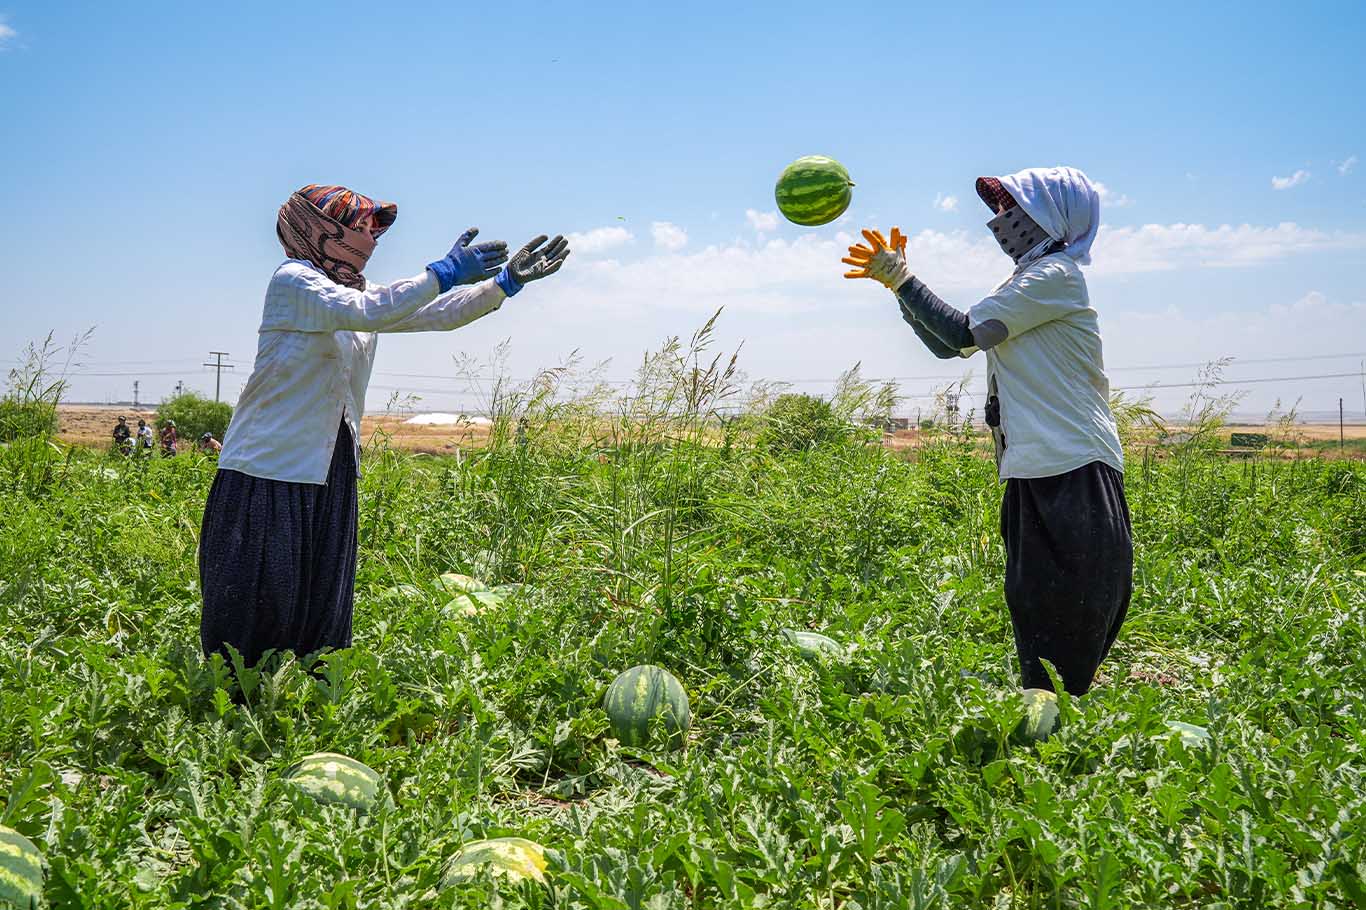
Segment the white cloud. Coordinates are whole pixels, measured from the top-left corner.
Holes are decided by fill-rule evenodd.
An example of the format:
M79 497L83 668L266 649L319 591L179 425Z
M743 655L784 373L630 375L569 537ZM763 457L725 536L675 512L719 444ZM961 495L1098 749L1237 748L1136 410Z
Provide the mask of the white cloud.
M676 251L681 249L688 243L687 232L682 228L669 222L652 222L651 231L656 247L669 251Z
M1272 176L1271 181L1273 189L1278 190L1287 190L1303 184L1309 180L1311 176L1310 172L1300 169L1295 171L1292 175L1285 177Z
M774 232L778 226L777 212L762 212L752 209L746 209L746 218L752 228L759 233Z
M1343 161L1336 163L1336 168L1340 176L1346 176L1354 169L1358 162L1358 157L1355 155L1350 155Z
M954 195L945 195L940 193L936 195L933 205L939 210L945 212L953 212L957 211L959 199Z
M1196 224L1147 225L1116 228L1101 227L1093 253L1095 260L1093 271L1099 274L1132 274L1170 270L1187 267L1230 267L1254 265L1301 253L1323 250L1366 249L1366 233L1337 231L1330 232L1302 227L1291 221L1274 226L1224 225L1213 227Z
M1094 185L1103 205L1108 208L1119 207L1125 207L1132 204L1133 200L1125 194L1116 193L1108 188L1104 183L1096 181Z
M798 239L740 240L685 251L687 232L675 225L658 221L652 227L656 248L646 256L624 260L598 257L565 270L562 289L584 308L626 312L636 310L643 299L658 307L708 312L719 306L743 312L799 312L877 304L878 294L869 294L868 282L844 281L840 259L856 237L844 230L803 233ZM1285 223L1273 226L1238 225L1158 224L1100 229L1088 274L1104 277L1137 275L1186 269L1250 267L1318 251L1366 250L1366 232L1323 231ZM913 270L932 287L950 293L981 294L1009 274L1010 264L984 229L944 231L924 230L909 237L907 256Z
M572 250L577 253L590 255L602 252L634 242L634 235L625 228L617 226L596 228L585 232L576 232L566 235Z
M12 39L16 38L18 33L4 21L3 17L0 17L0 50L4 50Z

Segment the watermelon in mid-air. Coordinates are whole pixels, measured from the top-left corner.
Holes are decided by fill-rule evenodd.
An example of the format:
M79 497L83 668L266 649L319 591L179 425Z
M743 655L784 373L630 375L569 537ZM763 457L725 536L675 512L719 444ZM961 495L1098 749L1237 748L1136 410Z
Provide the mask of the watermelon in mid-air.
M41 852L27 837L7 827L0 826L0 907L28 910L41 906L44 877Z
M651 665L641 665L623 672L610 684L603 703L614 734L623 745L640 746L648 742L651 726L659 717L667 734L667 747L674 749L682 747L690 727L691 720L688 696L679 681L665 669Z
M344 755L324 752L306 756L289 769L285 776L287 782L317 800L337 804L364 811L371 809L379 798L384 784L378 773L363 763Z
M851 203L853 183L847 170L839 162L824 156L807 156L798 159L786 168L779 177L775 189L775 198L779 209L788 220L802 226L817 226L827 224L842 215Z

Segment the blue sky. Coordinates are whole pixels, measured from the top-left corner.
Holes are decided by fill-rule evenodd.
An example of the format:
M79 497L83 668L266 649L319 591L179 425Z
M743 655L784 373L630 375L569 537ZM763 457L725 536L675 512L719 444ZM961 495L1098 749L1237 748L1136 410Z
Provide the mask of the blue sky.
M393 388L419 388L431 408L472 403L457 381L391 374L451 375L453 354L483 356L507 337L519 376L578 349L590 360L613 357L608 375L626 376L642 351L694 328L722 304L721 335L753 377L825 380L859 360L868 374L920 377L972 370L980 382L984 364L935 362L903 328L890 297L871 284L841 281L841 245L864 224L899 225L912 234L911 267L951 301L966 308L1009 270L988 239L972 179L1035 165L1073 164L1106 186L1103 232L1088 276L1115 385L1189 381L1193 369L1124 370L1231 355L1247 360L1366 352L1366 100L1366 7L1359 3L1095 5L1089 9L904 3L865 8L810 4L525 4L505 9L452 4L94 4L0 1L0 107L7 129L0 151L0 182L15 214L0 229L6 286L1 303L12 358L27 339L98 326L72 390L77 399L127 398L137 377L144 397L159 398L179 379L210 390L213 378L198 366L210 349L231 351L239 371L224 386L234 394L250 369L263 289L281 254L272 229L277 206L299 184L338 182L399 204L400 216L366 270L378 282L416 273L470 224L516 244L539 232L574 232L576 252L561 276L529 289L487 320L455 333L383 339L370 404L381 405ZM824 229L800 229L773 217L772 181L790 159L815 152L840 158L859 184L847 218ZM1359 381L1341 379L1251 386L1248 409L1303 396L1302 408L1363 407ZM1288 376L1357 370L1362 357L1230 366L1229 377ZM908 379L906 394L927 394L938 380ZM1172 407L1186 391L1164 390L1158 401Z

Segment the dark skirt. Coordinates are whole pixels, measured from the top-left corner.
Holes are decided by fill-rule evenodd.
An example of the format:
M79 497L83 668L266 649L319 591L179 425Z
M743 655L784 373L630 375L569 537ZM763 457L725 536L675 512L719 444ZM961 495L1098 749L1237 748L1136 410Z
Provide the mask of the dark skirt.
M1000 523L1006 551L1005 597L1010 610L1024 687L1053 689L1039 658L1053 662L1068 693L1081 695L1089 689L1096 671L1113 644L1126 615L1132 591L1133 552L1130 517L1124 493L1122 473L1101 461L1049 478L1007 480Z
M349 648L352 638L353 595L357 550L358 503L355 444L345 422L340 426L326 483L322 485L262 479L231 470L219 470L211 488L203 517L199 560L202 598L201 643L206 657L216 652L228 657L228 644L239 652L247 666L255 665L267 649L291 650L301 657L326 648Z

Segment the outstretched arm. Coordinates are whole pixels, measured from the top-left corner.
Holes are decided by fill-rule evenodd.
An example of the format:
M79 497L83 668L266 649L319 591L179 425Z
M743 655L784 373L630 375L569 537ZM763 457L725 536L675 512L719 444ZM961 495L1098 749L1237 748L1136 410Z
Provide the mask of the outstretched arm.
M936 295L916 277L912 277L897 289L896 294L901 306L904 318L914 318L916 324L921 325L952 352L947 356L967 356L976 350L991 348L1005 340L1008 335L1007 327L998 320L989 320L974 328L970 327L968 315L951 306Z
M904 254L907 238L894 226L890 241L875 230L863 230L869 245L856 244L849 247L849 256L841 261L859 268L846 274L845 278L873 278L896 293L903 317L935 356L942 359L970 355L977 350L992 347L1004 340L1008 334L1005 325L996 320L991 320L974 329L970 327L967 315L947 304L910 273Z

